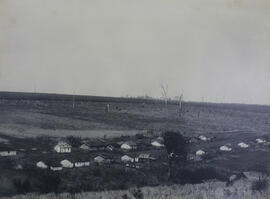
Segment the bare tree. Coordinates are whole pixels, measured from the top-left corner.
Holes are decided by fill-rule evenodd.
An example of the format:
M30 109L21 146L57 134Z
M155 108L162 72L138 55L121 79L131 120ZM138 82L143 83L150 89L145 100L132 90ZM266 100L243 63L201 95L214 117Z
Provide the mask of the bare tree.
M179 98L179 110L178 108L179 113L179 117L183 116L182 115L182 105L183 95L182 92Z
M162 98L164 99L165 103L166 106L168 102L168 84L164 85L165 84L162 84L160 85L161 89Z

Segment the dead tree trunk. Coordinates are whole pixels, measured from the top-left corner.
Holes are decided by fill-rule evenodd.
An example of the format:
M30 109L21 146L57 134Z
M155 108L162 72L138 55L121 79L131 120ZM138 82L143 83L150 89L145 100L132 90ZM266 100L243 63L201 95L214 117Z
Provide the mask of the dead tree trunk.
M164 100L166 107L168 103L168 95L167 97L168 91L168 87L167 83L166 86L162 84L161 83L161 87L162 93L161 91L162 97Z
M179 113L179 117L182 117L182 104L183 94L181 94L179 98L179 110L178 108Z

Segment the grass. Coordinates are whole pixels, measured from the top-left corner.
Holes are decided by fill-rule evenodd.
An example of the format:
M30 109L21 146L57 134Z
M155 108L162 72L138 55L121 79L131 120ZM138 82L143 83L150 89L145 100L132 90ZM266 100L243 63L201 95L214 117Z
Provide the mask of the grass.
M268 132L270 127L269 119L270 115L269 107L265 107L244 105L219 105L186 103L183 105L184 113L182 118L178 118L177 109L176 105L171 104L166 107L162 104L133 103L112 101L113 102L95 101L77 101L73 110L71 101L26 100L8 100L0 101L0 138L8 140L12 144L18 144L19 148L29 148L42 146L40 143L28 142L29 138L46 135L56 137L62 136L66 137L71 135L81 137L117 137L121 135L134 135L142 130L153 129L157 131L172 130L181 131L185 136L196 137L202 134L208 136L215 137L212 142L200 142L192 144L190 150L193 155L197 150L201 149L205 150L207 154L215 155L206 163L214 167L222 169L226 168L231 171L245 171L252 167L256 168L270 161L268 146L255 144L255 138L262 137L269 141L270 137ZM197 185L193 185L160 187L146 187L141 189L143 194L144 198L218 198L232 198L235 196L240 196L237 198L267 198L263 195L267 191L251 191L252 182L245 183L232 187L225 187L224 183L218 182L210 182ZM104 192L92 192L76 194L73 198L120 198L125 194L131 198L133 191L108 191ZM28 195L24 196L14 196L13 199L22 198L35 198L39 199L54 198L72 198L70 194L63 194L57 195L52 194L39 196L34 194ZM218 150L219 147L230 142L234 151L228 153L223 153ZM247 142L251 147L244 150L236 146L241 141ZM107 113L104 110L107 103L110 103L112 112ZM51 151L53 146L45 146L44 150ZM15 137L23 137L28 139L15 140ZM42 155L36 154L35 158Z
M10 197L2 198L5 199L90 199L118 199L125 198L122 196L126 195L126 198L134 198L139 197L137 193L141 193L144 199L197 199L225 199L223 198L230 199L269 199L269 183L263 191L256 191L252 190L252 186L253 182L248 180L239 180L232 186L227 187L224 182L214 181L210 181L200 184L193 184L195 185L187 184L182 186L180 185L165 186L151 187L136 188L132 188L128 190L111 191L95 192L88 192L80 193L73 195L67 193L63 193L58 195L52 194L40 195L33 193L34 194L20 195Z

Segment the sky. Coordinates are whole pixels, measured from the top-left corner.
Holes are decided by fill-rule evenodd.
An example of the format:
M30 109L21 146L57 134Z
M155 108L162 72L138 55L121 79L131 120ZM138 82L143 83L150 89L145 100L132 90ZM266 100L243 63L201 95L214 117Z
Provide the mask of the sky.
M0 91L13 91L79 94L109 96L139 96L148 95L154 97L161 97L161 84L168 85L168 93L170 97L179 96L182 92L186 101L201 101L235 103L270 104L270 0L137 0L16 0L0 0Z

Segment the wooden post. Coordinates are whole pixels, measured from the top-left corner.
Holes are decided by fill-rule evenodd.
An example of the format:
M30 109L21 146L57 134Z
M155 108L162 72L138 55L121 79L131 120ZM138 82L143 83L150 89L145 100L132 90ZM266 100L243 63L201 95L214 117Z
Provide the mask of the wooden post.
M75 107L75 95L73 93L73 99L72 102L73 100L72 106L74 110Z

